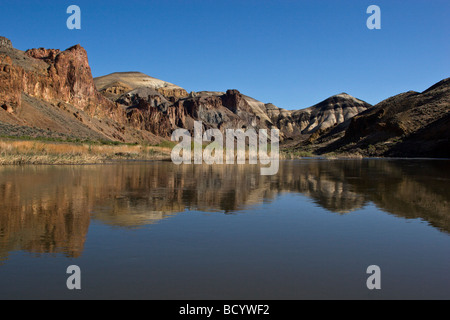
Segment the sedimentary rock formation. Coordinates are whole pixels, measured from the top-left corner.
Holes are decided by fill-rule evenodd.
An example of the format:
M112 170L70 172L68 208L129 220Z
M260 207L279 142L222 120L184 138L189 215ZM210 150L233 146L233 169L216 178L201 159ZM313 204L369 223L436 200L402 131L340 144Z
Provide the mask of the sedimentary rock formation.
M222 131L229 129L279 129L281 142L288 147L307 148L317 153L338 152L348 152L374 155L403 156L407 155L428 156L450 156L445 150L449 150L449 80L445 79L422 93L407 92L385 100L374 107L345 93L335 95L311 107L298 110L286 110L269 103L264 103L232 89L223 92L209 91L192 92L188 94L186 90L174 84L148 76L139 72L120 72L93 79L86 51L79 44L65 50L40 48L21 51L13 48L9 39L0 36L0 135L23 135L120 141L125 142L159 142L163 138L168 139L176 128L193 129L194 121L202 121L205 129L216 128ZM413 146L419 142L420 148Z
M154 89L167 98L171 98L174 100L188 96L186 90L178 86L168 82L154 78L139 72L117 72L94 79L97 89L101 92L112 93L114 94L113 98L117 98L118 96L127 92L126 89L129 88L128 91L143 87Z
M371 105L345 94L336 95L316 105L306 109L295 111L290 111L276 107L272 104L266 104L248 96L244 95L234 88L223 92L213 92L209 91L193 92L187 95L185 90L175 85L135 72L125 72L112 74L94 79L97 87L105 96L127 108L128 116L135 125L158 135L168 137L175 128L179 127L193 129L193 121L198 120L203 122L205 129L212 128L223 130L228 128L249 129L265 129L278 128L281 133L281 139L296 138L316 132L345 122L355 115L371 107ZM178 90L179 95L167 95L160 89ZM126 88L134 88L125 92Z
M232 129L266 129L277 128L281 130L280 139L295 138L310 134L318 130L341 123L371 106L347 95L337 95L318 105L299 111L287 111L249 97L234 89L223 92L192 92L188 94L186 90L174 84L148 76L139 72L120 72L93 79L86 51L79 44L65 50L38 48L25 51L15 50L8 39L0 37L0 121L7 124L0 127L5 128L15 125L19 132L30 131L17 128L34 128L34 135L41 135L41 129L47 130L49 136L59 135L93 139L102 139L128 142L143 141L157 141L158 137L169 138L174 129L181 128L192 130L194 121L201 120L206 128L216 128L220 130Z
M450 157L450 77L434 85L421 93L411 91L394 96L383 101L366 111L352 118L344 136L329 145L323 146L318 150L325 152L333 151L356 152L373 156L442 157Z
M136 139L152 139L152 134L141 134L129 126L125 110L117 104L106 98L96 90L90 68L86 51L79 44L64 51L56 49L31 49L24 52L13 48L8 41L3 39L0 48L0 122L12 125L43 129L64 135L89 139L98 139L124 141L132 141Z

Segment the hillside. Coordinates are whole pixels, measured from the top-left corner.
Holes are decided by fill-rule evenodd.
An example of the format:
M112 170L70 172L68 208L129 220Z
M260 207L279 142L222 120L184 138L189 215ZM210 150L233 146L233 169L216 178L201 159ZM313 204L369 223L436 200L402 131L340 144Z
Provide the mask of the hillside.
M192 130L194 121L199 120L203 122L205 129L212 128L223 130L231 128L246 129L250 128L259 129L279 128L281 135L281 140L288 144L290 140L306 139L311 133L321 130L346 122L355 115L370 108L370 104L346 94L340 94L329 98L311 107L296 111L290 111L279 108L269 103L264 103L246 95L234 89L223 92L202 91L185 94L185 90L178 86L137 72L122 72L100 77L94 79L97 89L106 97L112 101L121 105L126 109L130 121L143 130L147 130L160 136L169 137L173 130L180 127ZM177 95L167 93L179 92Z
M387 99L373 106L346 93L337 94L307 108L296 110L287 110L245 95L238 90L188 92L178 85L152 77L140 72L118 72L93 79L86 50L78 44L65 50L40 48L23 51L15 49L8 39L0 36L0 137L32 137L62 140L78 140L154 144L169 139L173 131L178 128L193 130L194 121L202 121L204 129L216 128L223 132L227 129L279 129L282 146L285 150L307 151L312 154L353 154L365 156L410 157L450 157L449 131L450 121L450 79L443 80L421 93L410 91Z
M109 141L132 142L146 141L151 142L157 142L162 140L153 134L134 129L129 123L124 109L107 99L96 90L93 80L86 51L79 44L64 51L56 49L32 49L24 52L13 48L11 42L4 38L0 43L0 136L14 136L47 137L63 139L104 140Z
M66 50L37 48L23 52L14 48L8 39L4 38L0 42L0 136L39 137L66 140L74 139L106 141L158 143L162 139L168 139L175 128L184 128L192 130L194 121L202 121L205 129L216 128L223 131L230 128L237 129L262 129L279 128L281 133L281 140L287 142L293 139L303 139L313 132L341 123L371 106L359 100L347 95L334 96L315 106L299 111L289 111L267 104L245 95L234 89L221 92L204 91L187 93L182 87L138 72L118 72L93 79L86 51L79 44Z
M355 116L351 120L347 129L338 131L330 131L323 134L314 141L310 143L310 147L314 148L318 154L332 152L343 153L341 152L356 153L372 156L403 157L450 157L450 77L437 83L428 89L420 93L411 91L391 97L379 103L372 108Z
M188 93L183 88L168 82L154 78L139 72L119 72L95 78L94 81L97 90L112 99L117 98L121 95L132 90L142 87L144 87L153 89L166 97L176 99L188 96Z

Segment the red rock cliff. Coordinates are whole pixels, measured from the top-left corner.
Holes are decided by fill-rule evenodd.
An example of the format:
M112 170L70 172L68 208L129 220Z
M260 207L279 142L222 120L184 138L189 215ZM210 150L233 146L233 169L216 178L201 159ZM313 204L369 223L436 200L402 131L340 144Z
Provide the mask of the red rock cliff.
M22 93L51 103L63 102L68 103L92 115L107 115L121 123L127 121L123 111L96 91L86 51L79 44L64 51L40 48L27 50L24 54L20 51L12 48L2 47L0 53L0 104L14 108L20 108Z

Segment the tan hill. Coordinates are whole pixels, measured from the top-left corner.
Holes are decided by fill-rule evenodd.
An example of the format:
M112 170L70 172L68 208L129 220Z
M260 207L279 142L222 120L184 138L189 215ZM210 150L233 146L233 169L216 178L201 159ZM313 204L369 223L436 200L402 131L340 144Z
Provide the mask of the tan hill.
M373 107L366 102L345 93L332 96L317 104L308 108L292 111L277 108L271 104L267 104L266 109L268 114L276 125L284 131L286 135L295 141L302 140L310 137L314 133L319 132L319 133L339 125L345 127L349 124L349 120L356 115Z
M312 133L318 130L324 130L339 124L343 123L362 112L373 107L369 104L346 93L340 93L342 94L335 95L309 108L293 112L292 116L296 119L302 133Z
M98 90L103 93L110 94L113 99L129 91L142 87L154 89L167 98L172 98L176 99L188 96L186 90L178 86L168 82L154 78L139 72L118 72L95 78L94 82Z
M372 108L352 118L349 125L344 134L337 139L327 141L333 132L328 132L316 140L318 153L329 152L354 152L372 156L417 157L450 157L450 77L434 85L421 93L411 91L394 96L383 101Z

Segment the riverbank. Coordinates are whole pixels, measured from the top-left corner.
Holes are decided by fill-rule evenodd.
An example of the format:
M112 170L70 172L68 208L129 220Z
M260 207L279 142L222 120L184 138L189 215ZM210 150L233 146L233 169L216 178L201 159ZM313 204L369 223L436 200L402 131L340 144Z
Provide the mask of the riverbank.
M157 145L131 144L107 141L83 141L73 140L71 141L24 137L26 138L0 137L0 165L50 164L64 165L65 164L97 164L127 160L171 160L171 149L176 145L174 142L166 141ZM340 154L332 153L321 155L317 155L310 151L304 150L280 149L280 159L324 158L329 159L359 159L365 157L360 154ZM245 157L248 158L247 152Z
M170 154L171 148L167 146L151 146L135 144L128 144L105 142L82 141L78 142L33 140L20 140L8 138L0 138L0 165L46 164L92 164L105 163L122 160L161 160L170 159Z

